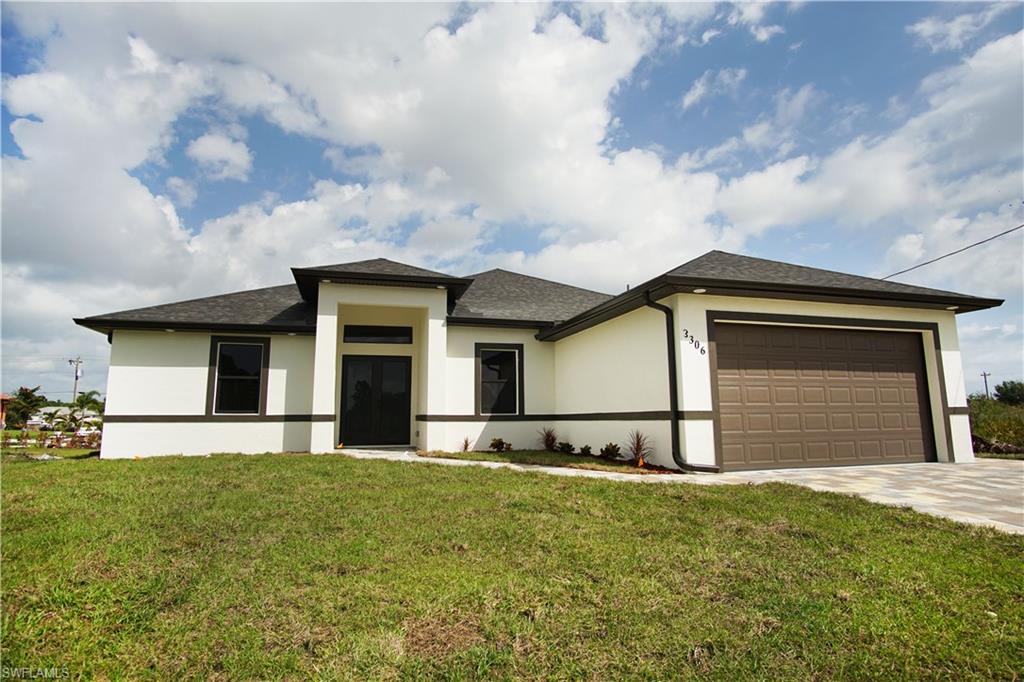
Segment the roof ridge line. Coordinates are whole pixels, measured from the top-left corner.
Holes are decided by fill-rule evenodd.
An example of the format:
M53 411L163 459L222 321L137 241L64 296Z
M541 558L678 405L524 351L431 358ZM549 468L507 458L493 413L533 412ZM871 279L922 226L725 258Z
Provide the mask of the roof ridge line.
M521 277L575 289L601 295L612 297L615 294L610 294L576 285L514 271L503 268L492 268L492 269L471 275L466 275L465 278L473 278L493 272L503 272Z

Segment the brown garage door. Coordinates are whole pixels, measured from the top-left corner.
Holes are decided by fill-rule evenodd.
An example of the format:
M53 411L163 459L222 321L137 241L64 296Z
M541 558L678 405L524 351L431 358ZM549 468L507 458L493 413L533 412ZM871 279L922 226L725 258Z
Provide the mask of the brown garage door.
M934 448L928 403L921 336L916 333L720 323L715 325L719 414L722 462L724 470L811 466L914 462L934 460Z

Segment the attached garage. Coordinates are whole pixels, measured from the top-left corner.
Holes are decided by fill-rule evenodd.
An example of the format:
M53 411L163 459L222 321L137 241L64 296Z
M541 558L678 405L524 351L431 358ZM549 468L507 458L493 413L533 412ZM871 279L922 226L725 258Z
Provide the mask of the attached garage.
M920 332L734 323L714 324L717 402L721 468L727 470L920 462L936 460L922 337Z

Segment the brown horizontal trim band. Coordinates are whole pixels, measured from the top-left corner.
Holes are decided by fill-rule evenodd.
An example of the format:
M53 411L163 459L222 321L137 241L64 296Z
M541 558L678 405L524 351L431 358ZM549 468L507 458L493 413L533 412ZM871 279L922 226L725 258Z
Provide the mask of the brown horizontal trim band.
M965 406L951 406L947 408L947 414L952 415L970 415L969 407Z
M584 421L670 421L672 412L665 410L651 411L578 413L556 414L498 415L447 415L425 414L416 415L416 420L422 422L481 422L500 421L517 422ZM684 420L709 420L713 418L712 411L679 411L676 418Z
M225 414L213 415L103 415L103 423L218 423L285 422L332 422L336 419L334 414L289 414L285 415Z
M548 321L517 320L494 318L479 318L448 316L446 319L447 324L455 326L492 327L535 329L543 329L551 327L555 323Z

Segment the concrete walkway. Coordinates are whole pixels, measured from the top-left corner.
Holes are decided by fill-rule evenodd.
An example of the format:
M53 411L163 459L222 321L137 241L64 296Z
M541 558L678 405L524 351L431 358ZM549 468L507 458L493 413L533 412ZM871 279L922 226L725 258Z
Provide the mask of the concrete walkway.
M894 506L909 506L918 511L967 523L994 527L1007 532L1024 534L1024 461L979 459L972 463L950 465L933 463L777 470L715 474L632 474L513 463L418 457L412 450L344 449L339 453L356 458L457 466L471 466L543 473L562 476L648 483L686 483L703 485L752 484L779 482L801 485L817 490L859 495L871 501Z

